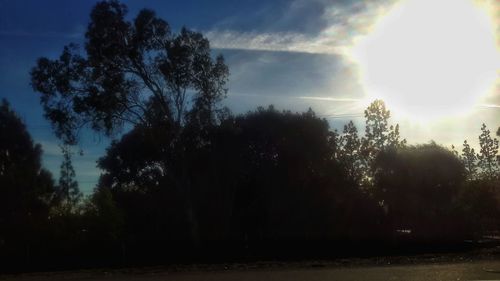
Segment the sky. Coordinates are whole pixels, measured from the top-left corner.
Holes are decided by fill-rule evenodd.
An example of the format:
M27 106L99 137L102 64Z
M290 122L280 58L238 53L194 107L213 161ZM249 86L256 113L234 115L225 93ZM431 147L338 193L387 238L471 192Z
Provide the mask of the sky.
M402 136L412 143L422 143L433 140L446 146L460 146L465 138L475 145L483 121L493 132L500 126L499 39L500 3L494 0L471 1L467 0L274 0L206 1L202 0L136 1L121 1L128 6L130 20L143 8L154 9L158 16L168 21L174 31L184 26L203 33L210 41L213 52L224 56L230 70L229 93L224 103L236 113L244 113L257 107L273 104L279 109L303 111L311 107L319 116L327 119L333 129L340 129L351 119L363 130L363 109L375 98L384 98L393 114L393 123L400 123ZM72 42L82 44L90 12L95 2L90 0L0 0L0 98L6 98L26 124L35 141L42 144L44 151L43 163L57 179L62 158L57 140L43 114L38 95L30 87L29 72L39 57L57 58L63 46ZM104 154L111 140L88 131L83 134L78 149L83 152L74 156L73 162L81 190L90 194L96 183L100 172L96 167L96 160Z

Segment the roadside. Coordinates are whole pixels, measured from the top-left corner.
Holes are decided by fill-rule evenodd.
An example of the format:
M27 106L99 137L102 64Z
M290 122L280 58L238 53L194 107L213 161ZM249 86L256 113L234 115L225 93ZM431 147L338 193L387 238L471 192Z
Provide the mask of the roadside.
M65 280L80 281L109 281L113 280L132 281L162 281L166 280L173 281L227 281L232 280L251 281L255 280L294 281L298 280L317 281L329 280L344 281L359 281L363 280L378 281L394 280L417 281L442 280L500 280L500 261L474 261L476 262L458 263L430 264L404 265L375 266L340 267L324 268L292 268L290 264L285 268L266 269L260 268L253 270L240 270L172 272L148 269L143 271L111 272L100 272L92 271L45 273L5 276L0 279L6 281L14 280L19 281L60 281Z
M500 279L500 245L488 248L482 248L460 253L443 253L402 256L343 258L328 260L282 261L271 260L265 261L234 263L200 264L179 264L160 266L121 268L108 268L72 271L48 272L0 275L0 280L93 280L113 280L117 279L130 280L164 280L158 277L169 275L169 281L172 276L178 276L179 280L192 280L183 278L187 275L202 276L218 276L222 273L241 274L245 276L260 275L264 272L270 273L275 272L306 271L304 272L317 271L339 272L341 273L352 272L356 277L359 271L364 273L375 272L391 274L395 268L403 272L424 273L424 268L445 274L451 274L448 270L468 269L465 271L480 274L496 274L495 278Z

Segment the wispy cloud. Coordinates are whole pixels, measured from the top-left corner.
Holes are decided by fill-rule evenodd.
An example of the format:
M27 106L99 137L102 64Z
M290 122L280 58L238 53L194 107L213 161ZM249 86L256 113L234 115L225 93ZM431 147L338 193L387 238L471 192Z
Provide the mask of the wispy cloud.
M500 109L500 105L494 104L480 104L479 107L486 108Z
M269 95L265 95L265 97L279 98L290 99L311 100L318 101L344 102L359 102L363 101L363 99L351 98L339 98L333 97L311 96L297 96ZM260 94L256 94L236 93L231 93L230 96L252 97L258 98L262 98L264 95Z
M269 103L261 103L260 106L265 106L268 104L273 104L279 107L285 105L284 108L294 110L302 111L307 109L307 107L312 108L317 112L319 117L330 119L343 119L348 120L361 118L364 116L363 111L366 106L367 101L364 99L352 98L312 96L299 96L251 94L245 93L231 93L229 96L231 100L244 98L245 99L249 98L260 102L264 101ZM298 106L299 103L302 106Z
M215 29L207 32L206 35L210 40L212 47L222 49L232 49L295 52L330 54L342 54L350 46L357 37L369 31L378 16L388 11L395 1L391 0L384 1L378 0L368 2L354 1L347 5L332 5L326 8L321 16L327 21L326 27L316 34L311 35L303 33L291 32L240 32L232 30L223 30Z
M363 101L363 99L349 98L345 98L327 97L307 96L299 96L301 97L296 97L294 98L309 100L327 101L338 102L359 102Z

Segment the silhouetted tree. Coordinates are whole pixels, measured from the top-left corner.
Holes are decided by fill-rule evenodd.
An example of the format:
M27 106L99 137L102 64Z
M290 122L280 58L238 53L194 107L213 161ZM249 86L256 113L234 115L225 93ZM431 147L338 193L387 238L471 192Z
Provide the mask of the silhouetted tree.
M60 167L60 172L59 183L56 189L56 198L57 202L60 206L60 210L64 212L74 212L78 206L77 206L82 197L82 195L78 187L78 183L75 178L75 172L72 164L71 157L72 154L69 145L61 145L61 148L63 156L63 160Z
M159 18L150 10L141 10L132 23L125 19L127 12L126 6L116 1L103 1L96 4L91 13L91 20L85 35L85 55L79 54L77 46L73 44L66 46L58 59L39 58L31 73L32 87L41 94L41 102L44 107L45 115L53 124L56 132L65 142L72 143L76 141L77 130L83 126L90 125L92 129L110 134L125 123L140 124L149 124L159 117L172 121L179 126L185 121L186 113L191 109L193 115L206 111L210 118L203 118L204 122L214 122L216 104L226 93L225 85L228 77L228 69L222 57L212 58L208 40L199 33L183 28L179 34L172 34L167 22ZM157 115L151 116L152 107ZM189 101L193 106L187 107Z
M481 170L482 176L488 179L493 179L498 176L499 168L496 158L498 153L499 143L497 139L491 137L490 131L489 131L484 123L481 128L481 135L479 136L480 152L477 157L479 161L478 164Z
M350 179L356 184L360 184L363 178L363 159L361 155L361 141L358 135L357 129L351 120L347 125L344 126L343 132L339 139L340 145L338 156L337 156L340 162L346 169L348 173Z
M239 146L237 152L240 164L240 177L235 200L236 212L245 237L254 242L259 240L280 242L291 241L329 241L345 237L355 239L367 234L364 230L376 224L377 209L374 203L369 201L357 188L351 188L353 183L337 158L328 157L336 153L338 139L335 132L329 131L327 122L317 117L312 110L301 114L286 111L280 112L269 106L236 118L235 123Z
M172 183L183 195L186 214L190 220L193 241L197 240L197 219L194 215L188 167L196 147L210 144L207 134L209 127L217 124L220 110L218 103L225 95L228 69L222 56L212 57L208 40L199 33L184 28L177 34L172 33L167 22L159 18L150 10L141 10L132 22L126 21L127 7L117 1L103 1L96 4L91 13L91 20L85 35L85 55L79 54L76 45L66 46L58 59L39 58L31 73L33 89L41 93L41 102L44 107L45 115L54 125L56 134L67 144L76 143L79 128L89 126L96 131L111 134L126 124L146 128L142 132L152 133L147 128L163 131L169 136L167 141L161 142L153 138L154 146L162 157L156 161L160 169L174 179Z
M403 147L406 145L406 139L400 140L399 124L395 126L389 125L390 111L386 107L384 102L381 100L376 100L370 104L364 113L365 117L365 135L361 140L360 155L364 161L364 165L363 169L365 172L363 179L364 181L363 186L368 187L372 185L373 173L373 167L372 166L379 152L389 149L395 149Z
M302 241L333 240L342 237L363 237L369 233L364 230L375 224L377 206L358 190L350 187L350 180L337 159L328 156L335 154L334 135L329 131L327 122L316 117L312 111L300 114L278 111L271 107L235 117L228 116L219 126L212 127L209 131L211 145L189 148L197 153L188 154L188 169L194 214L198 220L198 230L202 244L207 245L214 242L233 241L238 245L253 248L288 241ZM100 186L109 188L118 207L124 213L125 235L141 241L146 237L158 248L169 246L174 240L177 245L181 245L189 230L189 223L178 211L184 208L182 195L170 186L175 186L176 176L156 163L162 157L154 140L162 140L159 135L150 139L151 134L161 134L161 130L150 133L142 131L150 129L137 126L109 148L106 156L99 161L99 165L105 172L101 179Z
M123 222L121 211L117 207L111 193L108 189L103 188L101 189L97 189L92 195L86 206L88 214L92 215L98 218L100 222L101 227L105 227L109 230L102 232L104 231L97 231L98 234L106 233L109 237L107 238L112 240L117 239L121 234L121 229Z
M477 178L477 174L478 162L478 157L473 148L472 149L465 139L463 146L461 157L466 169L468 179L472 180Z
M454 218L458 215L454 212L460 188L465 179L465 169L461 160L450 151L433 143L424 145L412 146L396 149L385 150L378 155L375 164L375 177L376 197L385 206L394 231L400 229L409 229L415 237L423 239L442 239L451 238L459 225Z
M399 129L399 125L394 126L389 124L388 121L390 117L390 111L386 108L385 103L381 100L374 100L364 112L366 125L365 132L365 141L367 146L372 148L371 154L389 147L398 148L402 146L406 143L406 140L400 140Z
M472 238L481 239L483 235L489 231L494 231L498 230L499 223L500 207L498 200L498 182L480 178L470 180L464 184L461 190L459 198L459 206L463 214L463 223L466 227L465 234L470 235Z
M25 258L28 263L31 258L32 249L39 239L39 234L47 221L49 208L49 201L54 189L53 179L50 173L41 166L41 160L42 150L40 144L34 144L32 139L22 121L11 108L6 100L2 100L0 107L0 257L4 259L2 263L15 262L17 258Z
M124 231L124 220L123 211L117 205L109 189L105 188L99 188L90 196L85 199L81 204L82 212L79 232L80 240L83 240L85 249L80 249L81 254L85 254L95 260L98 259L106 261L106 259L117 259L124 263L127 253Z
M268 110L260 107L257 111L237 118L236 124L241 133L243 143L240 148L245 170L249 181L244 181L236 196L240 203L237 211L247 218L253 218L253 223L242 217L241 223L251 223L246 229L253 232L248 234L253 240L258 239L258 233L267 239L295 239L302 237L318 238L327 233L322 233L322 229L331 227L335 212L327 210L335 206L331 197L334 192L343 187L342 183L346 178L339 175L340 171L337 163L328 160L326 156L330 154L328 139L329 134L327 122L316 117L312 111L301 114L294 114L290 112L280 112L269 106ZM331 183L325 184L329 177Z
M500 155L497 156L498 165L500 166ZM497 136L499 136L500 138L500 126L497 131Z
M176 243L184 245L185 239L190 236L187 225L185 201L176 187L181 176L176 170L171 169L170 166L185 160L184 166L192 161L175 158L177 154L166 146L172 143L173 134L171 130L167 130L163 127L153 127L138 125L122 137L120 141L114 141L108 149L106 155L98 161L98 166L105 171L100 179L97 192L103 190L104 194L110 194L112 200L123 215L125 239L149 241L141 246L145 248L154 247L161 250L168 243ZM165 159L169 159L173 162L165 165Z

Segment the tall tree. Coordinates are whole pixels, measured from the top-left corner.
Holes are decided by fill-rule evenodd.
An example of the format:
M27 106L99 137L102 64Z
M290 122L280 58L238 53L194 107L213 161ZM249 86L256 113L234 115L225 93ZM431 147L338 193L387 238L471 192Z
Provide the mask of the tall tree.
M360 154L363 160L363 169L365 173L363 177L364 185L370 186L372 184L373 176L373 164L378 154L382 151L390 149L396 149L404 147L407 144L405 139L400 139L399 125L389 125L390 112L386 107L384 101L380 100L374 100L364 112L365 118L365 135L361 140Z
M364 141L367 149L370 154L375 154L378 152L390 147L397 148L405 145L406 140L400 140L399 124L393 125L389 125L389 120L391 116L390 110L387 109L383 100L374 100L364 112L366 125Z
M481 170L482 176L488 179L493 179L498 176L499 168L497 161L497 157L499 146L499 142L496 138L492 138L490 132L484 123L481 128L481 133L479 137L480 151L477 157L479 161L478 160L478 164Z
M464 163L468 179L474 180L477 176L478 157L474 149L470 146L466 140L465 140L463 144L463 147L461 157L463 163Z
M329 156L335 154L337 139L336 134L329 131L326 120L318 118L312 110L301 114L287 111L281 112L269 106L236 118L235 125L237 134L235 151L228 154L239 155L233 165L239 165L236 175L235 213L239 216L238 222L251 241L266 239L277 241L300 238L307 239L335 239L337 235L351 231L364 212L352 212L356 207L367 208L369 204L363 205L360 201L360 191L347 184L348 176L337 160Z
M348 174L350 179L357 184L361 182L363 174L363 166L362 159L360 153L361 145L361 141L358 135L358 132L356 127L351 120L347 125L344 126L343 132L339 139L340 145L339 153L338 158L342 165L346 170Z
M67 211L72 212L76 209L77 205L81 199L82 195L79 189L78 184L75 178L75 171L73 167L71 159L72 155L71 148L67 145L61 145L61 148L63 156L63 160L60 167L60 172L59 183L57 187L57 199L62 208Z
M498 155L497 158L498 165L500 166L500 155ZM498 137L500 137L500 127L499 127L496 134L497 134Z
M41 93L41 102L44 107L45 115L54 125L56 134L67 143L77 142L77 132L82 127L88 125L94 130L111 134L127 123L148 125L161 119L167 120L179 127L185 122L189 110L191 118L204 114L203 122L211 123L215 121L216 103L227 94L225 86L228 76L228 69L222 56L212 58L208 40L199 33L184 28L177 34L172 33L167 22L157 17L153 11L143 9L132 22L126 21L127 7L116 0L97 2L91 13L91 20L85 34L85 55L81 54L75 44L67 45L58 59L39 58L36 65L31 72L31 79L34 90Z
M465 180L465 172L464 165L454 153L434 143L412 146L394 150L383 151L377 156L375 164L375 197L386 206L388 216L394 231L398 229L410 229L415 236L422 238L437 238L444 233L453 234L454 227L458 227L452 220L455 200L459 197L459 189Z
M51 175L46 169L42 168L41 161L42 150L40 145L34 143L23 122L11 108L5 98L0 104L0 242L0 259L4 254L14 259L26 252L26 257L29 261L31 245L38 239L38 231L47 220L50 198L54 190L54 183Z
M175 179L174 186L183 193L185 209L191 225L193 241L197 240L197 220L192 202L189 163L189 158L196 156L198 147L210 144L207 132L209 128L218 122L221 109L218 103L227 94L226 84L229 72L222 56L212 57L209 42L202 34L182 28L179 33L172 33L167 22L157 17L153 11L145 9L140 11L133 21L126 20L127 7L115 0L98 2L91 12L89 25L85 34L85 54L81 54L75 44L67 45L58 59L39 58L31 73L31 80L34 89L41 94L41 102L44 107L45 115L53 124L56 133L67 145L77 142L79 129L86 126L109 135L128 124L149 135L160 158L148 165L159 169L170 178ZM162 142L154 137L157 131L166 136Z
M387 144L389 139L388 135L390 131L389 130L388 120L390 117L390 111L385 107L385 103L381 100L374 100L368 107L364 112L366 125L365 132L365 136L366 140L372 148L378 150L382 150Z

